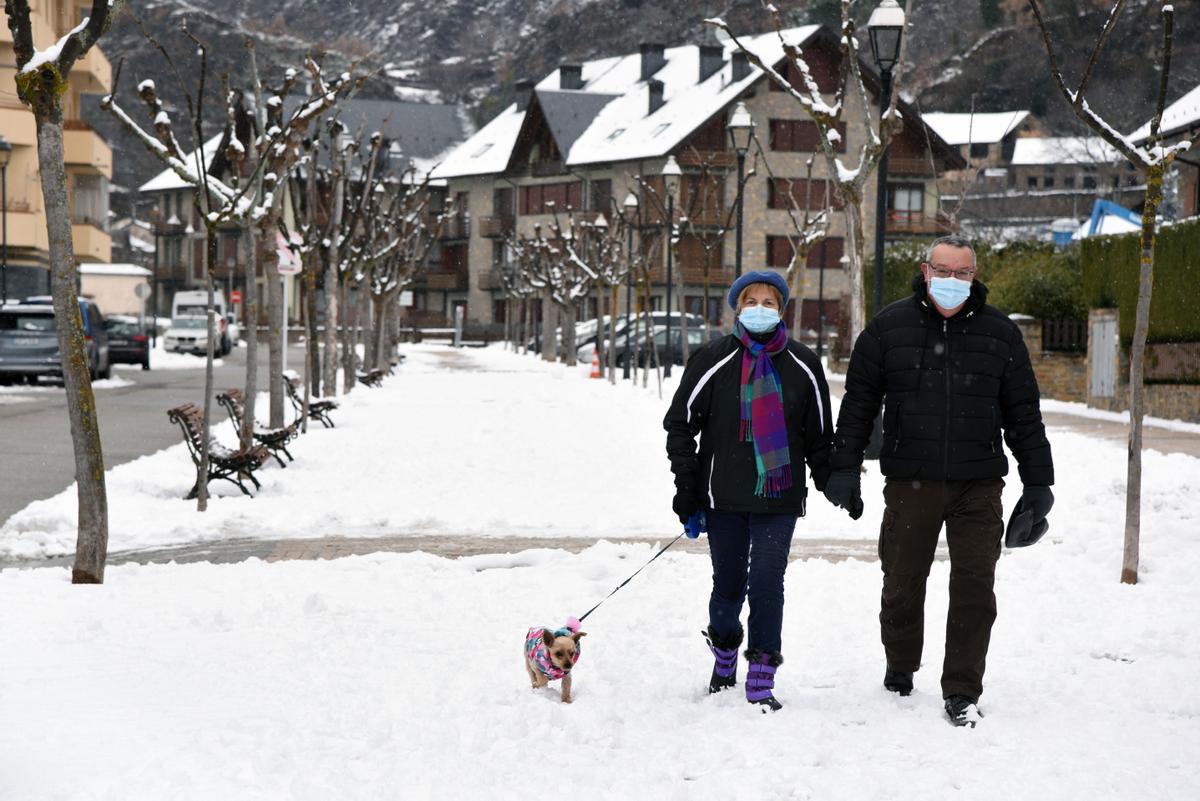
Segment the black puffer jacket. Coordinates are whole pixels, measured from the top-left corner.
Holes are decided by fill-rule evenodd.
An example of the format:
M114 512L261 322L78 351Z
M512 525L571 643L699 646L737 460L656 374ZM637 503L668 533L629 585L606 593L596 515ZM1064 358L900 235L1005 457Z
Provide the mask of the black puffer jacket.
M976 280L964 307L950 319L943 318L928 298L923 277L915 277L912 297L891 304L871 320L854 345L839 415L833 465L838 468L856 467L862 463L864 450L881 403L884 407L881 470L887 477L965 480L1001 477L1009 471L1000 436L1017 459L1020 478L1025 485L1053 485L1052 459L1040 412L1038 386L1020 330L1005 314L986 304L987 288Z
M828 387L819 359L810 349L790 339L786 348L771 359L781 383L794 485L776 498L756 497L757 471L753 442L739 441L742 358L745 348L735 336L729 335L705 345L690 358L663 424L667 432L667 451L674 474L704 488L708 507L727 511L804 514L806 490L803 465L807 462L818 490L822 490L828 477L833 430ZM695 435L700 434L699 451Z

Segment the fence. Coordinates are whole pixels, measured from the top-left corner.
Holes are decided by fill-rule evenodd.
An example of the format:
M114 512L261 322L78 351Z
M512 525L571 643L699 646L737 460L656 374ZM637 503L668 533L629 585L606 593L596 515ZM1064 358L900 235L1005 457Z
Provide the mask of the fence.
M1043 319L1042 324L1042 350L1047 351L1070 353L1087 353L1087 322L1083 320L1069 319Z

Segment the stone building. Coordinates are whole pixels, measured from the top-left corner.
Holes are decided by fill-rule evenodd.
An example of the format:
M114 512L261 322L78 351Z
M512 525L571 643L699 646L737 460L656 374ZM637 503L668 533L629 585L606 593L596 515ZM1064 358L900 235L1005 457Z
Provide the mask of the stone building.
M638 199L637 246L651 249L654 308L666 305L665 258L662 167L672 155L684 172L676 208L689 207L693 224L678 245L683 301L689 311L719 317L737 259L734 229L725 224L737 196L736 157L725 126L738 103L743 101L755 124L755 137L746 158L742 269L787 269L797 234L788 205L825 209L829 186L815 126L802 107L731 44L688 45L670 48L644 42L637 53L563 65L536 83L519 83L519 98L448 156L433 174L444 181L457 213L443 234L446 271L416 291L414 323L433 325L450 320L456 307L465 305L468 322L484 327L501 325L506 305L493 269L509 258L503 239L510 231L526 237L568 208L583 218L624 214L624 201L630 193ZM936 172L966 166L957 152L921 123L916 110L901 103L905 127L892 144L887 203L887 238L928 237L947 230L936 203ZM803 296L784 313L790 325L815 326L818 285L823 282L827 324L837 325L841 297L849 291L842 260L845 233L842 214L832 213L827 239L807 256ZM789 41L799 44L819 87L831 102L838 82L838 38L825 27L807 26L782 32ZM849 91L840 143L851 168L867 136L859 95ZM742 40L765 62L784 69L787 64L778 35L773 32ZM876 182L871 179L865 200L867 253L872 253ZM862 60L865 85L871 98L880 90L873 68Z
M49 255L45 214L37 151L36 126L33 114L18 98L15 85L16 59L7 17L0 7L0 136L12 149L0 153L0 160L8 156L4 174L6 202L2 211L7 225L7 263L3 282L9 299L50 293ZM94 47L69 70L67 91L63 95L64 152L72 220L72 233L76 262L107 262L111 260L111 241L107 230L109 185L112 174L112 152L107 143L81 118L82 96L107 92L111 85L111 66L101 49ZM32 0L30 14L35 48L47 49L90 14L91 3L66 0Z

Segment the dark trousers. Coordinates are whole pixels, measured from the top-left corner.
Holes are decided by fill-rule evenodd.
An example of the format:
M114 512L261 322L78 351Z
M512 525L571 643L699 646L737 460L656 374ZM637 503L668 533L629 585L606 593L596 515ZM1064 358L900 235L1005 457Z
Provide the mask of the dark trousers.
M713 568L713 588L709 604L710 625L717 636L723 639L736 635L741 629L739 620L743 603L749 598L747 648L768 652L780 653L784 592L784 580L791 540L797 518L795 514L765 514L729 512L709 509L707 513L708 539Z
M959 695L980 698L991 629L996 616L996 601L993 589L996 563L1000 554L1003 529L1000 493L1005 483L1000 478L971 481L939 481L887 480L884 491L885 509L879 540L879 554L884 575L880 616L881 636L889 666L898 670L915 672L920 667L923 644L925 586L941 530L944 523L951 564L944 664L941 682L943 696Z

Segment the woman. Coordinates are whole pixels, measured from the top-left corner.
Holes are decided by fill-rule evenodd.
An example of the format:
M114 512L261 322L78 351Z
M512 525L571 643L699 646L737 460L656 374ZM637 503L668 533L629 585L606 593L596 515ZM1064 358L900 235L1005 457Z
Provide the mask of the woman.
M790 339L780 314L788 299L788 284L775 272L757 271L742 275L729 290L728 301L738 317L732 334L710 343L691 356L664 422L667 433L667 450L677 489L672 507L682 523L704 512L713 568L713 587L709 605L709 626L704 634L715 659L708 691L715 693L736 684L737 652L744 638L740 615L744 600L749 599L746 699L773 711L783 706L773 695L775 671L780 664L784 574L796 519L804 514L806 492L803 463L807 463L818 491L825 487L833 431L827 384L818 358L810 349Z

